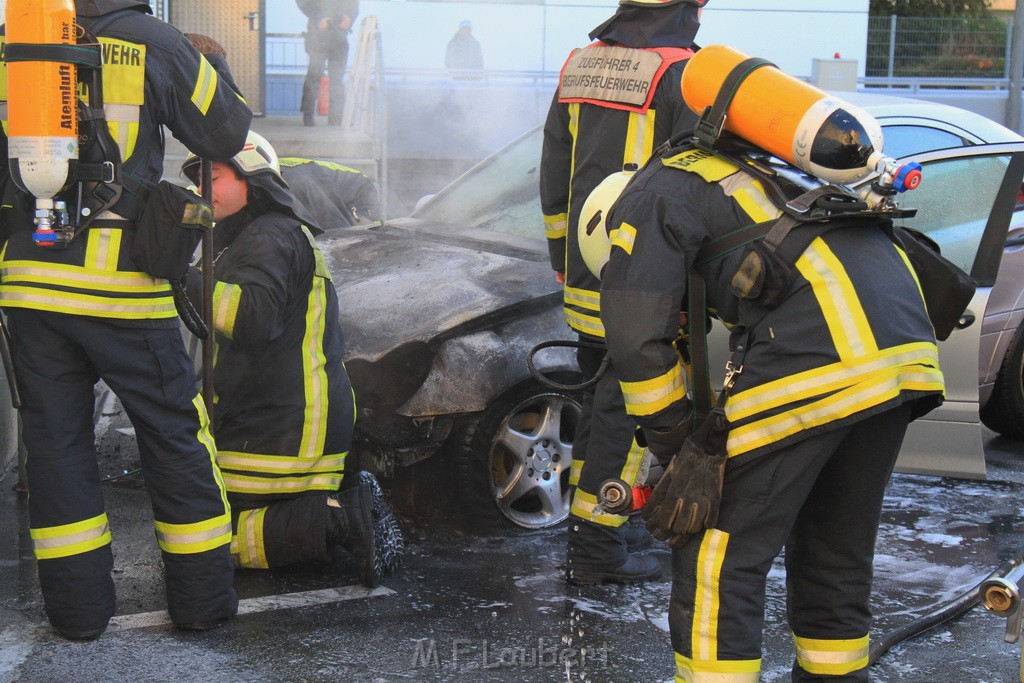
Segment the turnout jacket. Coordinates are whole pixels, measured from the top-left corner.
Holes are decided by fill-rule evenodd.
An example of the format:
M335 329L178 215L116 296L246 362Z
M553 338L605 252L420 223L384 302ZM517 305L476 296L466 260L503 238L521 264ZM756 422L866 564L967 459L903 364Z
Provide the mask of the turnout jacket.
M200 156L224 162L242 148L252 115L242 98L178 30L149 16L148 4L131 0L96 0L78 2L78 18L87 28L100 16L127 8L102 28L97 37L102 47L103 106L108 128L122 163L122 173L128 180L120 200L110 210L119 218L88 228L64 249L39 247L32 242L34 198L14 186L6 162L0 168L0 187L4 198L0 218L2 239L9 238L0 260L0 306L36 309L122 320L169 319L177 316L168 282L140 271L129 258L134 227L149 190L162 176L164 147L161 126L166 125L173 135ZM0 63L0 109L3 121L0 154L8 156L6 67ZM75 185L65 193L71 197Z
M706 262L697 261L699 249L710 239L780 215L758 181L721 157L699 149L672 150L653 160L632 181L611 211L612 254L601 281L602 316L608 349L619 372L627 409L645 430L667 431L679 424L689 410L683 371L672 343L676 335L678 311L687 292L688 274L695 269L706 281L708 310L727 324L750 332L748 349L724 407L730 425L727 446L729 456L761 454L806 437L872 415L912 399L930 396L923 409L937 406L944 388L935 341L916 277L906 257L881 228L867 221L826 231L811 242L793 267L793 279L784 299L771 311L736 297L729 285L743 254L742 248Z
M310 213L318 226L325 229L333 227L350 226L379 219L379 204L377 187L373 180L359 170L333 162L292 157L279 158L281 174L295 196Z
M313 490L337 491L351 440L355 414L352 392L342 359L343 343L337 295L329 272L309 228L267 199L260 199L217 224L214 230L214 327L216 343L213 422L218 446L217 460L233 502L266 502ZM193 270L187 280L190 296L200 296L201 274Z
M605 336L600 318L599 281L588 269L580 253L576 233L578 219L587 196L607 176L623 169L624 164L643 165L657 145L676 132L692 127L697 119L683 102L680 85L682 71L693 50L681 48L633 48L597 42L572 54L562 70L559 88L551 104L545 124L540 175L541 204L552 269L565 272L564 309L568 325L579 332L597 338Z

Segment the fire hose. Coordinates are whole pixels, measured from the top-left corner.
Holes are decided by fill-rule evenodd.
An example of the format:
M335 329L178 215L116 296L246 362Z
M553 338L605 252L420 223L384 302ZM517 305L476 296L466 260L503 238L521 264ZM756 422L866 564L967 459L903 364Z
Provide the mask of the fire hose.
M593 377L578 384L563 384L549 378L539 371L534 364L534 355L543 349L555 347L582 348L604 350L606 346L602 343L572 340L553 340L539 343L528 352L526 362L530 373L538 382L547 387L563 391L580 391L588 389L596 385L607 372L611 364L611 360L606 352L598 368Z
M1021 627L1024 610L1021 606L1020 583L1024 575L1024 550L1017 556L1001 565L973 588L915 620L885 634L871 645L869 655L869 665L873 664L890 649L901 642L917 636L935 627L962 615L980 603L989 611L999 616L1006 616L1008 620L1004 641L1010 643L1016 642L1021 634Z

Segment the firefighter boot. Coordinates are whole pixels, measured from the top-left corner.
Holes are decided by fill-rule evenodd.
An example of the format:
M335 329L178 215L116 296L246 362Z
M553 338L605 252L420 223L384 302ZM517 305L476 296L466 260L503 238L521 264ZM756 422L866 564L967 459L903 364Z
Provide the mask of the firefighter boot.
M383 567L376 548L372 508L372 495L370 487L360 484L327 496L327 502L332 518L332 523L328 532L328 542L333 545L339 545L353 555L358 563L361 583L370 588L375 588L380 585L383 573Z
M632 583L654 580L661 576L661 567L657 560L649 555L629 555L623 528L601 525L570 515L569 535L567 553L566 580L572 585L591 585L605 582Z
M654 538L644 526L627 521L621 528L626 542L627 551L631 553L651 548L654 543Z
M384 571L391 571L400 566L405 547L402 529L397 519L385 500L383 491L375 476L369 471L360 471L356 477L357 483L370 489L371 495L375 543Z

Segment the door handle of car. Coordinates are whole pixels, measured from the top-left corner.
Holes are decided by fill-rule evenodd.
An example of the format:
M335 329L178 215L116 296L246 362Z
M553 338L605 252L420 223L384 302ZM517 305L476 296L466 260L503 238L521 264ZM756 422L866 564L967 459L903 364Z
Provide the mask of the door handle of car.
M957 329L964 329L972 325L976 320L976 315L969 311L966 311L960 318L956 326Z

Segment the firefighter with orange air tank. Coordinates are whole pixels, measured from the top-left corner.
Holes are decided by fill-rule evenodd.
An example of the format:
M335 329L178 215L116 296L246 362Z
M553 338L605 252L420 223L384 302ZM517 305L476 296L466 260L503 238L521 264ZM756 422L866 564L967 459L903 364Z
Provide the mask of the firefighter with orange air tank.
M687 103L706 115L693 138L679 139L638 171L615 202L607 221L612 253L601 274L601 320L629 413L639 422L651 452L670 462L642 512L652 533L673 547L673 584L669 614L677 681L759 681L766 578L784 545L789 625L795 639L792 681L867 681L872 564L883 493L909 422L940 403L944 388L932 324L910 262L890 233L891 219L881 211L835 208L834 186L800 191L742 161L750 142L773 147L768 121L794 120L790 137L771 151L786 161L840 183L855 182L875 171L888 174L877 123L866 114L729 49L709 45L691 59L681 81ZM690 437L691 391L673 344L676 318L685 295L699 302L706 288L706 307L730 327L732 355L718 402ZM791 226L793 220L777 194L808 203L815 219L783 233L773 252L766 245L774 234L731 250L710 251L716 239L751 226ZM745 142L719 134L718 104L727 129L746 121ZM921 179L912 166L902 174L909 186ZM787 88L815 97L786 97ZM726 79L749 67L747 79ZM756 272L746 266L756 262L767 267ZM734 91L731 103L718 93Z
M0 149L11 161L0 172L3 196L0 268L0 304L10 323L15 371L22 399L23 434L28 453L30 530L47 617L62 637L93 640L105 630L115 608L111 533L100 487L93 422L94 386L100 378L119 396L134 426L162 555L170 619L179 628L204 631L232 617L237 609L230 552L231 519L206 410L196 387L192 362L185 351L170 283L140 270L129 256L145 205L163 170L163 125L189 148L211 159L228 159L242 147L252 115L240 93L231 88L179 31L151 16L149 4L135 0L88 0L76 8L71 0L7 0L0 94L5 104Z

